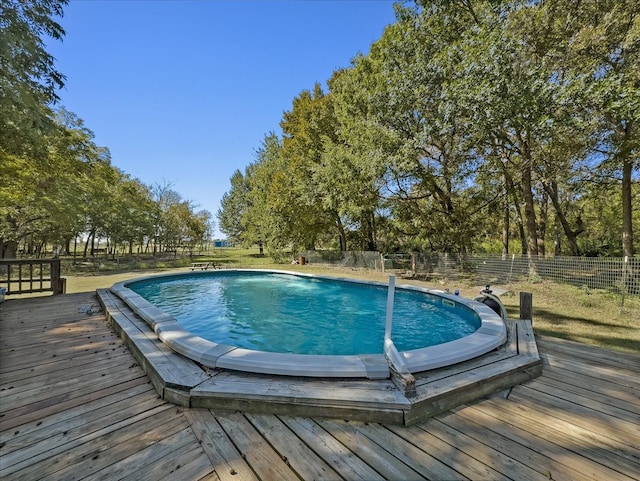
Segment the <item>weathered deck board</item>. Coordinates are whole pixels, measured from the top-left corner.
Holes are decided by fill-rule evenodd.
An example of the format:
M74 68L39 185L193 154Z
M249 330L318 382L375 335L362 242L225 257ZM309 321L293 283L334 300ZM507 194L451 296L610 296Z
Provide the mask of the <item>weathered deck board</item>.
M344 477L347 479L370 480L382 480L383 478L380 474L341 443L329 432L320 427L313 419L300 417L287 417L285 421L293 433L303 441L310 445L319 457L323 459Z
M466 405L410 427L336 419L221 411L180 407L162 400L132 354L110 328L103 313L88 315L78 309L98 303L93 293L29 299L10 300L0 305L0 478L10 480L54 479L203 480L244 481L282 479L513 479L640 480L640 358L543 336L537 344L545 366L542 376L510 390L508 397L495 396ZM509 346L492 356L508 363ZM370 387L366 382L352 387L366 392ZM337 382L335 387L349 390L349 383ZM446 372L434 373L445 384Z
M424 430L419 424L406 429L398 429L394 426L390 426L389 429L399 436L433 456L439 460L452 458L456 460L454 464L449 466L458 472L458 477L462 476L469 479L507 479L507 477L496 471L491 467L477 460L469 453L465 449L461 449L454 445L450 444L450 439L441 437L429 430Z
M591 346L585 350L583 345L572 341L544 336L537 336L537 343L545 347L546 352L558 352L564 355L568 355L573 358L579 358L586 362L594 362L601 365L609 365L615 368L625 367L637 373L640 368L640 357L625 353L606 349L599 347Z
M624 362L624 358L621 359L621 365L615 368L607 364L603 365L597 363L591 360L587 361L581 361L570 354L562 354L556 351L547 353L544 359L545 365L554 368L559 368L574 375L585 375L593 379L605 379L610 382L616 383L637 394L640 393L640 380L637 375L640 370L635 370L628 367Z
M470 424L476 424L481 431L485 431L483 438L488 443L492 443L492 447L497 445L496 441L505 446L504 451L518 461L528 466L549 479L570 480L581 480L586 478L585 474L565 464L567 460L577 461L579 456L572 454L557 444L545 441L545 437L537 438L534 424L526 424L522 427L523 423L516 424L508 423L510 417L500 401L496 401L496 406L485 403L481 406L473 406L458 410L453 418L460 418L463 427ZM445 423L449 419L443 419Z
M222 481L254 481L258 479L253 472L250 467L220 425L213 413L206 409L185 409L185 415L189 421L196 436L206 453L211 465L216 467L216 473Z
M383 445L390 446L386 430L383 434L384 441L380 442L380 437L376 437L372 430L362 424L358 423L321 419L317 419L316 422L362 460L371 466L386 479L410 480L417 479L425 479L420 473L424 458L413 464L409 462L398 463L396 457L387 450ZM360 430L360 426L365 426L365 431ZM432 463L435 464L435 458Z
M566 431L550 428L554 421L553 417L546 412L546 407L537 405L542 410L530 409L527 416L523 414L523 405L514 403L488 402L479 404L473 408L493 417L498 425L505 423L510 427L506 435L515 441L529 446L536 452L550 458L546 470L552 474L560 470L566 473L561 476L553 476L561 479L565 477L569 479L592 479L596 480L609 479L624 480L629 478L621 473L616 469L609 468L586 454L583 448L585 441L575 434L566 435ZM587 430L590 435L608 436L598 431L599 426L593 426ZM616 453L603 447L602 452L612 456ZM570 475L567 469L580 474ZM638 440L637 433L634 439Z
M219 417L218 421L233 443L242 454L242 456L260 479L296 480L298 479L294 472L288 467L285 461L286 457L279 455L268 443L266 438L259 433L251 424L246 417L239 413L232 413Z
M336 479L340 476L308 446L301 439L291 444L291 432L287 425L275 416L269 415L251 414L247 414L247 418L256 429L264 435L268 443L278 451L282 452L287 451L292 455L284 460L302 479L317 479L332 478Z

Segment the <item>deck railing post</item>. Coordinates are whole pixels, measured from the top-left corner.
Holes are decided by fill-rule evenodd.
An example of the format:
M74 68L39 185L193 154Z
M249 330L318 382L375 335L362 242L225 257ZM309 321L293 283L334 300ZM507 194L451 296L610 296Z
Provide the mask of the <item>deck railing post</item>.
M520 319L532 320L531 321L533 325L533 319L532 312L533 308L532 303L532 293L524 292L520 292L520 313L519 315Z
M53 292L53 295L57 295L61 293L60 276L60 259L52 259L50 262L50 268L51 288Z

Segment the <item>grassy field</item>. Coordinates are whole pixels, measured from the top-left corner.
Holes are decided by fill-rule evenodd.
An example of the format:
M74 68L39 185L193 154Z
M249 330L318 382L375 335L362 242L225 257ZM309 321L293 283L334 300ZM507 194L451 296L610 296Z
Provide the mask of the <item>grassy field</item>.
M603 291L596 291L565 285L543 282L532 284L517 284L494 286L508 291L500 297L512 318L519 317L519 292L531 292L533 296L534 317L533 321L534 329L537 333L571 340L640 355L640 299L626 300L624 310L620 306L620 298ZM197 261L212 261L224 267L249 268L273 268L333 276L348 277L386 282L389 275L366 270L309 265L273 264L269 257L259 257L257 250L227 249L218 249L206 257L198 258ZM67 279L67 293L82 292L109 287L119 281L156 273L189 271L189 260L180 260L156 265L161 267L150 269L138 264L136 269L125 268L121 270L103 271L84 274L63 274ZM445 279L427 282L399 277L396 284L410 284L441 289L458 290L465 297L475 297L483 286L470 285L460 281L449 281Z

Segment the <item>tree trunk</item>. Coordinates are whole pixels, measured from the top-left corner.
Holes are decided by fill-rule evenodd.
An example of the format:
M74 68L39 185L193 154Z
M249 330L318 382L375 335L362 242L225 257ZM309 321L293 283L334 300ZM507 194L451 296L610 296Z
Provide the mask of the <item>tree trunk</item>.
M525 209L524 208L526 226L527 246L527 252L529 258L539 255L537 233L538 229L535 211L534 198L532 188L532 172L530 162L526 162L522 167L522 190Z
M87 259L88 247L89 249L89 244L93 236L94 236L95 230L96 229L92 228L89 234L85 243L83 254L83 258ZM91 253L93 256L93 247Z
M371 211L366 211L363 215L362 223L364 228L364 235L363 250L368 251L376 251L375 228L375 222L374 218L375 214Z
M558 216L556 216L556 220L554 228L554 256L562 256L562 232L560 220Z
M549 183L551 184L543 183L543 187L547 193L548 193L554 207L558 220L562 227L569 244L572 256L579 256L580 254L579 248L577 242L577 236L584 231L584 226L579 216L578 219L578 227L574 232L571 228L559 200L557 184L554 182Z
M530 147L529 136L529 131L518 132L516 136L520 149L521 160L520 164L522 194L525 208L525 215L527 242L527 254L530 259L539 255L537 234L538 230L537 222L536 218L532 176L533 172L533 161Z
M544 191L541 198L540 203L540 216L538 224L537 242L538 248L538 253L541 257L546 255L545 242L547 225L548 217L548 193Z
M528 252L527 247L526 234L525 234L523 218L517 191L515 184L511 175L506 167L507 163L503 162L502 164L503 168L503 173L505 181L505 187L510 198L516 214L516 223L521 244L521 251L523 255L527 255ZM508 200L505 215L509 215L509 202Z
M504 260L509 253L509 248L510 226L510 208L508 200L508 196L505 196L505 200L503 208L503 218L502 241L502 256Z
M523 255L528 255L528 247L526 235L524 225L524 221L520 204L518 203L518 199L514 196L513 203L516 214L516 220L518 231L519 236L521 244L521 251Z
M17 258L18 242L14 241L4 241L0 247L2 248L2 252L1 259L13 259Z
M347 243L346 232L344 228L344 226L339 216L340 215L335 214L335 221L338 232L339 239L340 251L346 251L347 249Z

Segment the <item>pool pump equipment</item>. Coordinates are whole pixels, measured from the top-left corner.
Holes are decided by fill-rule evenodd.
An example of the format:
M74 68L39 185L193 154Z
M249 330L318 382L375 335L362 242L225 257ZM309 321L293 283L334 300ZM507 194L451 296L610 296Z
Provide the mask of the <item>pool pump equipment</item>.
M505 307L497 295L493 294L493 291L491 290L490 285L486 285L485 289L480 291L480 296L475 297L474 300L482 303L488 306L501 317L503 321L506 321L508 317L507 312Z

